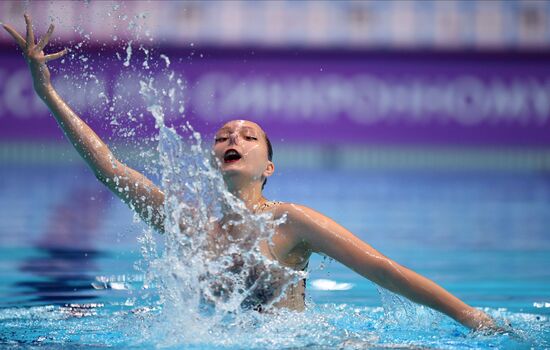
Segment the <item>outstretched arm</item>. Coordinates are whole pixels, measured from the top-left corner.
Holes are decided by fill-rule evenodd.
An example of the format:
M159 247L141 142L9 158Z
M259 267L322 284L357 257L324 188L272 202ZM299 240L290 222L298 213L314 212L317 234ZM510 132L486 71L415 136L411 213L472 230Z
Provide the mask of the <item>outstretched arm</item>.
M422 304L446 314L471 329L496 329L493 320L481 311L469 306L432 281L424 277L386 257L341 226L329 218L306 207L291 204L288 210L288 226L295 237L299 237L312 251L325 254L339 261L375 283L391 291L399 294L417 303Z
M55 29L52 23L44 36L36 45L30 17L25 14L26 28L26 39L10 26L3 24L4 29L12 36L23 52L31 72L35 91L46 104L71 143L93 171L97 178L116 194L143 218L147 222L158 230L163 232L164 213L163 215L164 195L157 186L143 175L118 161L106 145L98 136L62 99L55 90L50 80L50 73L46 65L48 61L62 57L66 53L66 49L57 53L45 55L43 51Z

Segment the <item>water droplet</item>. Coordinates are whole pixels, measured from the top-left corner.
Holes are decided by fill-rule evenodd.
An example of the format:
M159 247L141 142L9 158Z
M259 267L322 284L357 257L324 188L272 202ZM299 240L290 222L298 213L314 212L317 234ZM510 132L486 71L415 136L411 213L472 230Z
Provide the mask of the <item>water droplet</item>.
M160 57L160 59L161 57L164 61L167 69L170 65L170 61L169 57L163 54L161 54Z

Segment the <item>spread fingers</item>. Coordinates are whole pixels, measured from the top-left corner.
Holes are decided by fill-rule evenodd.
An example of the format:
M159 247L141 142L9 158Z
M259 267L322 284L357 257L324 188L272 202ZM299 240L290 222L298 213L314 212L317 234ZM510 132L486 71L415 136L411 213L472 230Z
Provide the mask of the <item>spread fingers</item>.
M10 26L6 24L2 24L2 25L7 32L11 35L18 45L22 50L25 50L26 46L26 42L24 38L13 28Z
M68 51L65 47L63 50L53 54L46 55L44 58L45 58L45 62L51 61L52 60L57 59L65 55Z
M39 52L43 50L44 48L48 43L52 34L54 29L54 25L52 24L50 24L46 34L41 38L35 49L35 52Z
M26 48L32 48L34 45L34 35L32 27L32 23L31 20L30 15L26 14L24 16L26 24L27 33L26 34Z

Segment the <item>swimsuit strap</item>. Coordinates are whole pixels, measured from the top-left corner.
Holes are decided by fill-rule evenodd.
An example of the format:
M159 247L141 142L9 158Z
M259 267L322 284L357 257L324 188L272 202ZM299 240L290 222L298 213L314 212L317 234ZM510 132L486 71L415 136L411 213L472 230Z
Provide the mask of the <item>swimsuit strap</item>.
M260 205L255 211L256 213L260 213L268 209L281 204L284 202L278 201L266 201Z

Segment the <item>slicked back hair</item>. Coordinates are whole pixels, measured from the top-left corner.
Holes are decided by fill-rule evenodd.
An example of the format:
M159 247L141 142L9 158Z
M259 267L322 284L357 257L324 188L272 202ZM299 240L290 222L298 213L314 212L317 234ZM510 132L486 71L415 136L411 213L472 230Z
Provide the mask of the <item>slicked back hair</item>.
M268 154L268 160L271 161L272 161L273 155L273 150L272 145L266 133L264 131L264 135L267 146ZM267 178L263 180L262 189L263 190L267 182Z

